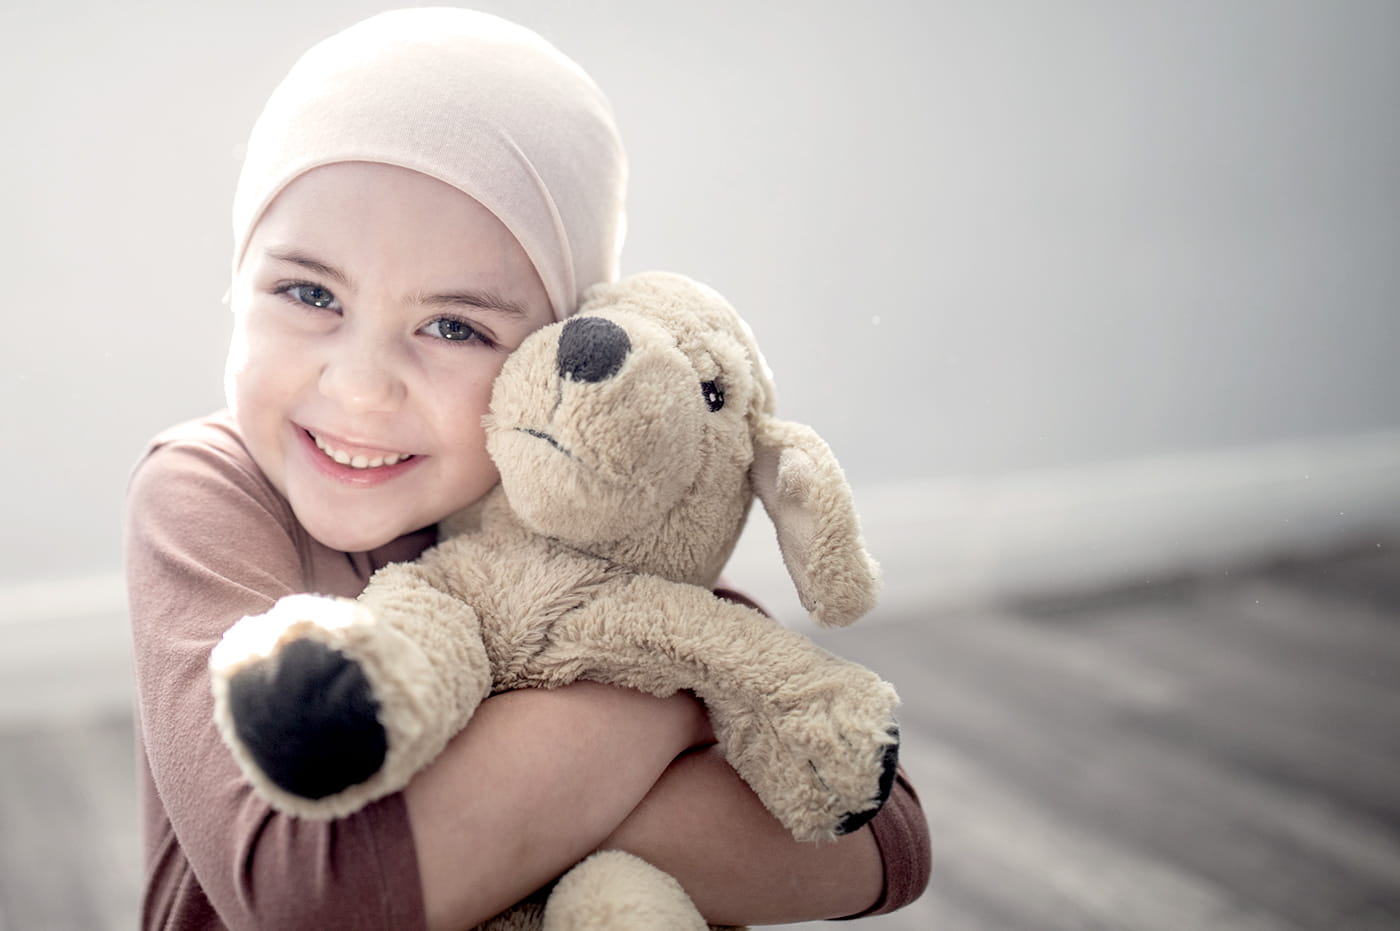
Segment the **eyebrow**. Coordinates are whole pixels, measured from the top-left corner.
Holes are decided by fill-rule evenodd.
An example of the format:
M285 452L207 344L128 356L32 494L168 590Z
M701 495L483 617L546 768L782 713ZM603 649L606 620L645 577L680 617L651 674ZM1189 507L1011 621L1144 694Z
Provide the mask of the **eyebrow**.
M420 303L436 306L461 306L500 313L512 318L524 318L528 316L527 309L520 303L492 291L465 290L433 294L418 298Z
M339 269L298 250L276 250L267 252L268 257L274 260L299 266L313 273L330 279L342 286L350 286L349 277Z
M500 313L512 318L526 318L529 312L522 303L504 296L493 290L474 290L469 289L414 296L416 302L429 305L466 307ZM353 289L349 276L338 268L296 249L268 251L267 255L271 259L299 266L314 274L330 279L341 286Z

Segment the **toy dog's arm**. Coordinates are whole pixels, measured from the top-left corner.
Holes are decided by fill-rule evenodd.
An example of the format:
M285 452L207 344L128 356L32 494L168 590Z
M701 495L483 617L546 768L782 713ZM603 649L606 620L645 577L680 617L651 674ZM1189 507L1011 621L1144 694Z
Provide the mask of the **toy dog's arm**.
M706 702L719 743L727 758L774 815L799 840L816 840L850 832L872 818L889 794L897 755L896 696L893 688L868 669L832 655L801 634L779 626L753 609L717 598L703 588L640 576L560 620L551 635L551 645L536 658L541 684L587 679L624 685L659 695L690 689Z
M245 618L229 630L211 657L216 719L227 744L257 791L279 810L310 818L338 818L402 787L443 748L489 692L491 679L474 609L432 583L433 576L417 563L389 565L377 573L359 601L310 595L284 597L266 614Z

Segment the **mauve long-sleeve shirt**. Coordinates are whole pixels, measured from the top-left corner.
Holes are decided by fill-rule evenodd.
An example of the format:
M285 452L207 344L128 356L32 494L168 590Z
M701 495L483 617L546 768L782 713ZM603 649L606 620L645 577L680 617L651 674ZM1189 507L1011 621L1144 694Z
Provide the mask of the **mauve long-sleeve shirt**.
M139 762L146 872L141 927L173 929L269 928L412 929L425 927L417 860L405 802L395 793L345 818L324 822L293 818L275 811L254 793L216 731L207 659L225 629L242 616L264 612L281 596L306 591L355 598L376 569L390 562L413 559L436 541L433 527L411 534L367 554L333 551L309 537L251 458L226 411L166 431L154 439L134 471L129 489L125 543L138 698ZM889 803L870 824L885 865L885 891L870 913L894 910L919 896L930 871L927 826L916 796L901 772Z

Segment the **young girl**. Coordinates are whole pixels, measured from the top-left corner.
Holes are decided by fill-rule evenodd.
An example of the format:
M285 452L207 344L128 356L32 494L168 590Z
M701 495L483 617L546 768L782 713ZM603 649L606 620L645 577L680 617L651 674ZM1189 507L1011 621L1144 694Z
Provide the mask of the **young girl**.
M766 923L892 910L916 897L928 879L928 832L912 790L902 780L872 825L828 845L792 841L714 750L704 708L687 694L661 699L593 683L495 696L407 790L329 824L277 814L252 793L214 729L208 654L230 624L300 590L354 597L378 566L415 557L434 541L434 523L482 495L498 478L484 447L481 419L502 360L533 330L570 314L585 286L616 276L626 167L607 101L580 69L533 33L495 18L459 10L411 10L374 17L312 48L275 91L253 130L234 202L233 336L225 379L229 409L157 436L132 477L127 518L128 575L137 667L147 875L142 926L170 928L467 928L543 887L595 848L629 849L677 877L710 921Z

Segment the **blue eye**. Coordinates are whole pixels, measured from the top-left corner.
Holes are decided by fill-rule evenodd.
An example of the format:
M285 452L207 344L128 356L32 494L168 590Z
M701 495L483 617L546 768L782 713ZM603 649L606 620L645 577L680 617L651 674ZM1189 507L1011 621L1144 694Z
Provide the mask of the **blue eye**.
M338 305L335 297L330 291L318 285L305 283L287 285L284 291L295 300L303 304L320 309L338 309Z
M428 334L447 341L458 342L478 341L488 345L492 342L466 321L455 317L441 317L430 322L424 329Z

